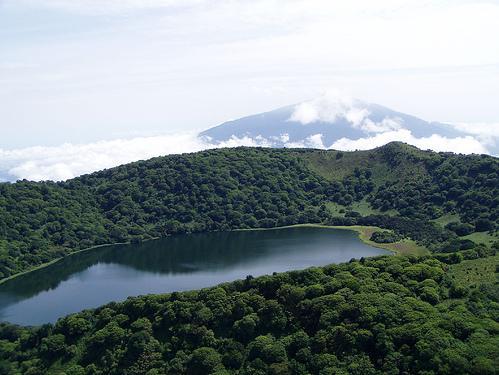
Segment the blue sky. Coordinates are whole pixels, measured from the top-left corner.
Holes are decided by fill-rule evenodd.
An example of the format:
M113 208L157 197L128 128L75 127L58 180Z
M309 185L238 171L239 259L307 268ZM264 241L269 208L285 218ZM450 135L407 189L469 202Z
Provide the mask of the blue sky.
M0 155L33 146L57 146L64 143L85 144L120 138L147 137L201 130L230 119L313 98L332 87L351 95L429 120L461 123L494 129L499 122L499 1L424 1L402 0L361 1L309 0L120 0L0 0Z

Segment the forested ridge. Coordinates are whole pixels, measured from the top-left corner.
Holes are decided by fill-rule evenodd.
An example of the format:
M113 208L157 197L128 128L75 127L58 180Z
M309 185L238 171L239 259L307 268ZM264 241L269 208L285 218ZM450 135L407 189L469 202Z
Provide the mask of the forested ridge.
M0 325L0 373L47 374L230 374L321 374L450 374L495 374L499 364L499 298L497 282L486 282L498 271L487 263L497 264L497 256L485 258L480 269L476 260L450 266L431 257L401 257L385 256L340 264L241 280L197 291L129 298L125 302L108 304L95 310L84 311L61 319L54 325L26 328L4 324Z
M0 323L0 374L219 374L263 375L394 374L496 374L499 362L498 234L499 164L496 158L480 155L467 156L423 151L397 142L374 150L353 152L246 148L212 150L191 154L167 156L121 166L62 182L22 182L0 184L0 271L3 278L83 248L104 243L138 241L182 233L252 228L265 228L302 223L375 226L385 229L373 233L370 240L383 244L410 238L432 251L432 255L401 257L385 256L340 264L240 280L197 291L136 297L64 317L56 323L31 328Z
M483 155L469 156L422 151L404 144L393 143L371 151L345 152L312 150L244 148L211 150L192 154L166 156L129 164L62 182L34 182L0 183L0 278L4 278L81 249L100 244L143 240L180 233L227 230L245 228L268 228L299 223L352 224L373 225L395 231L396 236L412 238L435 252L452 252L472 248L476 244L465 237L477 232L488 233L492 238L497 236L499 189L499 161L495 158ZM454 219L444 227L430 221L444 215L454 215ZM359 203L368 205L370 212L357 212L354 206ZM331 205L341 208L339 212L332 210Z

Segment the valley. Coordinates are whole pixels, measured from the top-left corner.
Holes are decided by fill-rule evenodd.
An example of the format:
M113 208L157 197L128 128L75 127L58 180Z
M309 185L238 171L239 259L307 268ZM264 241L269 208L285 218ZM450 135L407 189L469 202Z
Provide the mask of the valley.
M469 156L428 152L400 143L392 143L371 151L345 152L298 149L257 149L245 148L212 150L191 154L168 156L129 164L58 183L21 181L0 184L0 275L2 279L33 268L78 250L104 244L135 242L177 234L253 228L266 228L307 223L319 223L329 225L368 225L392 230L430 250L439 252L443 244L456 249L462 246L472 246L473 241L466 242L465 236L492 239L497 237L498 160L489 156ZM462 239L456 232L431 221L450 213L455 215Z
M497 279L499 162L492 156L426 152L399 142L372 150L348 152L301 149L234 148L154 158L55 183L22 181L0 184L0 317L8 322L0 323L0 369L7 373L122 374L163 373L214 374L433 373L493 374L497 363Z
M0 0L0 375L499 375L499 52L499 1L482 0L450 1L195 0Z

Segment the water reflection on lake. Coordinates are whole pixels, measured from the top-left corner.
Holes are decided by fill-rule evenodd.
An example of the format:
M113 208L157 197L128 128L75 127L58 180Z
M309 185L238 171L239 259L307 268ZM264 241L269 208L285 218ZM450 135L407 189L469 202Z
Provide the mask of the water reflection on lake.
M362 243L355 232L325 228L297 227L283 229L260 231L247 231L183 235L137 244L104 247L72 255L48 267L20 276L0 285L0 319L19 324L33 325L56 321L59 317L88 308L96 307L111 301L123 300L130 296L195 289L215 285L219 283L243 278L249 275L257 276L265 274L347 261L356 258L387 254L387 252Z

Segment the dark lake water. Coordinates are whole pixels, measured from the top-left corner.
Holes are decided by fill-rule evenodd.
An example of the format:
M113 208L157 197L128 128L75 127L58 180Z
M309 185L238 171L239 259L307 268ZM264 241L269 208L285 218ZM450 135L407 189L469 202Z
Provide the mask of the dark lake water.
M72 255L50 266L20 276L0 285L0 320L26 325L35 325L56 321L59 317L88 308L92 308L113 301L123 300L130 296L196 289L214 285L223 282L244 278L248 275L254 276L348 261L352 259L389 253L383 250L369 246L361 242L353 231L322 228L296 227L285 229L198 234L178 236L132 245L119 245L100 248Z

